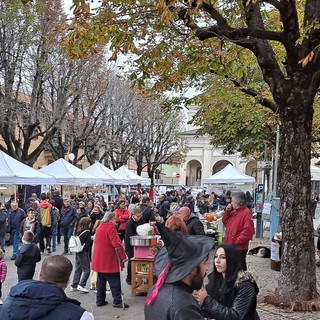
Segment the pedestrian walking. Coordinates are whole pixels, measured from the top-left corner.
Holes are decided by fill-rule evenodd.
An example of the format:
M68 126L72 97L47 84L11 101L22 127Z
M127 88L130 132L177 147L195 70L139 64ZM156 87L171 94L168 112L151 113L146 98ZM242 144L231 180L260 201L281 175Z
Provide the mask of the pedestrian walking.
M126 259L125 252L115 226L116 221L115 212L107 212L98 228L96 229L94 251L93 249L92 269L98 273L96 289L97 290L96 303L98 307L109 304L106 300L106 283L109 282L113 300L113 308L122 308L123 306L121 294L121 285L119 265L117 255L115 249L120 248L118 253L123 263ZM125 309L129 307L127 304L124 304Z
M19 250L17 256L15 260L15 264L17 267L18 281L26 280L29 279L33 279L34 273L35 273L36 263L41 260L41 256L39 247L33 243L34 236L33 232L29 230L30 231L25 231L24 236L23 234L22 240L23 244Z
M76 290L87 293L90 292L85 288L88 279L90 275L90 249L92 245L91 234L90 229L91 223L91 219L88 217L84 217L79 220L75 235L79 237L82 245L84 245L81 252L76 253L75 260L75 270L71 287L71 291L76 291Z

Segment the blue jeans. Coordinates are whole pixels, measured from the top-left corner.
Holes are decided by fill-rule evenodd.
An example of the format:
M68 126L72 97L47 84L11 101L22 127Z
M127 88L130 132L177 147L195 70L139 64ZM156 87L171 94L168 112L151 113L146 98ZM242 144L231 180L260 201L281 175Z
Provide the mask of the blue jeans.
M61 227L61 235L63 235L64 239L64 251L66 254L69 250L68 246L70 237L73 235L73 227L69 226L65 226L67 227Z
M52 248L54 249L56 248L57 238L57 226L55 225L51 227L52 239Z
M17 230L11 230L11 241L13 244L13 255L17 256L19 248L20 236L18 232L15 231Z

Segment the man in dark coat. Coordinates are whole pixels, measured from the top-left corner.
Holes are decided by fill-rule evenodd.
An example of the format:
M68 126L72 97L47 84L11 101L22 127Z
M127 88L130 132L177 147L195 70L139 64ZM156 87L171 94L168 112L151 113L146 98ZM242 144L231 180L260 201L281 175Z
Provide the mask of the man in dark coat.
M26 215L23 209L19 208L18 209L18 204L16 201L12 201L11 204L11 208L8 212L8 224L11 236L11 241L13 244L13 253L11 259L11 260L15 260L19 249L20 235L19 233L20 229L21 222L23 221L26 216Z
M130 259L134 257L134 248L130 243L130 237L138 234L136 230L138 226L143 224L142 217L142 213L141 208L137 207L132 210L132 212L131 216L129 219L126 224L125 236L124 240L125 246L125 251L128 258L126 283L131 286L131 261Z
M3 204L1 202L0 204L0 246L3 252L5 252L5 236L7 228L7 218L8 220L7 214L7 210Z
M61 211L61 217L60 222L62 235L64 236L64 250L63 254L68 254L69 248L68 249L69 240L72 235L74 231L75 224L78 219L78 214L77 216L76 208L70 205L70 199L64 199L64 205Z
M143 223L147 223L150 221L156 221L156 220L152 206L152 203L149 197L144 197L143 199L142 197L140 208L142 212L142 219Z
M191 213L190 209L187 207L183 207L179 209L179 215L186 224L186 225L188 229L188 234L191 235L205 235L204 227L202 223L199 219L197 215L193 213Z
M146 320L156 319L159 320L180 320L185 319L204 320L204 315L198 303L192 295L192 292L201 288L203 284L203 279L206 273L208 256L214 245L214 240L208 237L202 236L190 236L186 237L163 226L159 223L155 223L161 235L161 239L164 241L165 245L158 253L155 260L155 273L158 278L157 282L150 290L146 299L144 311Z
M53 195L52 200L54 200L54 206L59 209L59 213L61 216L61 212L63 205L63 200L61 196L60 195L59 190L58 192L57 190L53 192ZM60 244L61 242L61 232L60 221L59 219L57 226L57 243Z
M12 287L8 296L0 310L0 319L13 319L17 320L30 319L44 319L48 320L65 319L73 320L88 319L94 319L93 315L80 306L80 302L76 300L68 298L64 291L68 284L70 275L72 271L72 263L65 256L55 255L47 258L43 261L39 275L40 281L32 280L25 280Z
M170 211L170 202L166 200L166 196L165 194L161 194L159 198L158 209L159 215L165 220L167 219L169 211Z

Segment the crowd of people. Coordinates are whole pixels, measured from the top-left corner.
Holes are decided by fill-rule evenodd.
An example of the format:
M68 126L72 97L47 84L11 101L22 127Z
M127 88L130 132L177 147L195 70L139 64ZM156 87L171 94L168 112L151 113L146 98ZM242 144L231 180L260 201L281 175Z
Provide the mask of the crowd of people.
M106 293L108 283L112 296L112 304L114 308L129 308L122 298L120 273L127 261L127 284L131 285L131 259L134 253L129 237L136 235L138 226L147 223L154 225L154 231L160 233L164 246L155 257L155 272L158 277L158 281L149 293L145 308L146 319L150 319L155 312L166 309L161 319L185 319L184 314L194 314L194 319L204 319L204 316L216 319L227 319L231 311L223 308L233 309L234 303L238 306L239 300L250 302L250 310L240 308L239 312L245 316L231 319L258 319L255 310L257 287L246 266L245 259L249 243L254 233L251 209L248 204L248 195L241 193L233 193L225 192L221 195L200 193L195 200L189 192L183 189L160 194L158 203L153 203L147 193L141 194L137 192L130 198L121 192L111 202L90 192L85 192L76 196L62 198L56 190L49 194L42 193L39 198L34 193L21 209L13 198L0 207L0 288L5 279L6 267L3 258L5 251L5 234L1 233L3 219L5 232L9 231L13 248L12 259L17 267L18 284L12 288L8 297L0 309L0 316L7 313L26 288L25 281L32 286L36 284L33 279L36 265L41 259L41 255L46 254L50 257L44 260L41 271L47 264L47 260L55 256L56 246L63 243L63 257L68 260L67 256L72 254L69 247L70 237L77 236L81 243L81 250L75 253L75 270L69 290L87 293L89 289L96 290L96 307L107 306ZM223 222L226 227L225 245L220 246L216 252L213 275L209 277L209 286L202 290L203 279L208 269L207 262L209 254L214 245L214 240L206 235L203 224L199 218L207 213L219 209L224 209ZM59 290L64 291L68 283L53 279L51 283L60 283ZM239 294L243 287L248 288L245 294ZM59 291L60 298L66 299L65 293ZM86 319L93 319L92 315L85 313ZM51 309L44 311L50 313L60 313ZM64 259L60 264L68 264ZM247 285L239 285L239 281ZM221 307L224 311L219 315ZM197 207L200 212L194 212ZM88 280L91 286L88 290ZM35 294L35 300L40 298ZM217 298L224 296L229 298Z

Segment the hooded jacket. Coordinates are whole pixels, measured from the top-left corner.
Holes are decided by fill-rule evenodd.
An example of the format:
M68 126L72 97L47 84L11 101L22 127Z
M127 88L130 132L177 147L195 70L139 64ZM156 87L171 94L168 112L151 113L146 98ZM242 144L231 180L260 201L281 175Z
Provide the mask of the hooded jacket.
M53 284L34 280L25 280L20 282L16 286L11 287L9 295L0 309L0 319L13 320L27 319L48 320L54 320L58 319L69 320L94 319L85 309L80 306L80 302L67 297L63 290Z
M53 213L52 206L48 201L44 200L40 202L38 206L39 214L39 220L42 226L47 226L49 227L53 225Z
M257 299L257 295L259 291L258 287L252 274L247 271L242 271L240 272L233 288L220 293L219 301L213 298L209 295L204 299L202 308L206 317L210 319L222 320L226 319L231 320L258 320L260 319L256 311ZM209 285L206 288L210 295ZM219 290L222 288L216 288L215 286L214 290ZM210 274L208 277L210 282Z
M37 261L38 263L41 259L41 256L39 247L35 244L33 243L29 243L27 244L23 244L19 250L15 261L15 265L17 266L18 279L19 281L33 278L35 271Z

